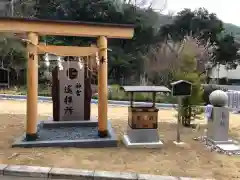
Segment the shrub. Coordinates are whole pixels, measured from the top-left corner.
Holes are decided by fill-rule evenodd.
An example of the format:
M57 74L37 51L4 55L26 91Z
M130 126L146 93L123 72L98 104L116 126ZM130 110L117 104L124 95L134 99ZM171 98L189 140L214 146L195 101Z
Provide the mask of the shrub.
M182 104L182 124L185 126L190 126L191 122L191 120L193 120L196 114L193 109L193 106L198 105L200 105L202 101L202 95L203 89L202 91L201 83L198 77L198 74L196 73L189 73L187 77L186 75L184 80L186 80L192 83L192 92L191 96L187 97L184 98Z
M200 79L198 74L196 71L196 61L195 57L190 54L183 54L180 60L181 60L181 64L179 69L178 70L175 74L175 80L184 80L188 81L192 83L192 92L191 96L185 97L183 98L181 110L181 119L182 125L186 126L190 126L191 122L191 120L195 117L196 113L193 110L193 106L198 105L200 105L202 101L202 96L203 90L201 84L201 79Z

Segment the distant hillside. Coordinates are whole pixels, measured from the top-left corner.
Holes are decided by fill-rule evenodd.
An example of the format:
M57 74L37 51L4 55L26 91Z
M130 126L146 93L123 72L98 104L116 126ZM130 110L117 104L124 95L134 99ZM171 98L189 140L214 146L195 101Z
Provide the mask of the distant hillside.
M231 33L235 36L237 41L240 41L240 27L229 23L225 23L224 25L226 32Z
M240 35L240 27L233 24L228 23L224 23L224 26L227 32L232 33L235 35Z

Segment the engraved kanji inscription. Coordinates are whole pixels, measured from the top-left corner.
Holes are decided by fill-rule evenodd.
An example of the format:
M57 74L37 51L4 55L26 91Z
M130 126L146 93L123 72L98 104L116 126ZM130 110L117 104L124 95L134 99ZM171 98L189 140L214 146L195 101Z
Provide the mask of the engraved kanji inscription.
M74 107L68 106L66 107L65 107L64 111L64 115L72 115L74 109L72 108Z
M35 60L34 59L34 54L33 53L29 53L29 59Z
M73 93L72 89L72 85L66 85L64 88L64 93L71 94Z
M82 89L82 85L79 83L78 82L75 86L76 90L76 95L79 96L81 95Z
M73 68L69 68L67 71L67 76L70 77L68 78L72 80L77 78L78 77L78 73L77 69Z
M226 116L224 112L222 112L222 115L220 123L221 126L225 126L225 122Z
M72 104L73 100L72 96L65 96L64 101L65 104L68 105Z

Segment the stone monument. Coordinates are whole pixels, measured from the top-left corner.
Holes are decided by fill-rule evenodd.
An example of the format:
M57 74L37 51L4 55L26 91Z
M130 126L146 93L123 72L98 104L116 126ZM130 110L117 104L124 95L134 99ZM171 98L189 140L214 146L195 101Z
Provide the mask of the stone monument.
M90 120L90 115L91 97L92 93L91 88L91 73L85 65L81 65L79 61L68 61L63 61L61 70L58 66L52 72L53 83L52 86L53 110L53 121L73 121L86 120Z
M210 102L212 105L212 110L210 110L210 114L211 114L208 119L207 128L208 129L207 134L207 138L215 144L218 144L222 142L224 143L228 142L228 138L229 120L229 110L226 106L228 101L228 97L226 93L224 91L218 90L216 90L212 92L209 97Z
M219 148L223 150L230 151L239 151L240 149L239 145L238 145L232 141L234 140L229 139L229 132L228 134L229 128L229 108L226 106L228 102L228 98L227 94L223 91L219 90L215 90L210 94L209 99L212 106L210 105L207 106L208 110L206 111L208 120L207 125L207 132L206 137L208 141L215 145Z

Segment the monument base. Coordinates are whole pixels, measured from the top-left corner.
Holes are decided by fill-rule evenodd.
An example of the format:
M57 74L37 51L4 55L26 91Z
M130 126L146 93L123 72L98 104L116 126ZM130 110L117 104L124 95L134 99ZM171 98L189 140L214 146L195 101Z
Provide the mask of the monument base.
M132 129L129 127L128 126L127 135L126 133L123 137L123 143L129 148L159 148L163 146L163 143L160 141L158 131L157 129Z
M210 143L215 145L222 144L233 144L233 141L230 139L226 141L217 141L207 137L206 136L206 140L210 142Z
M239 152L240 154L240 145L234 144L220 144L216 145L217 147L224 151L233 152L231 153Z
M215 141L209 138L206 138L206 140L210 142L210 143L214 145L220 149L224 151L233 152L240 152L240 147L239 143L237 143L230 139L227 141Z
M139 143L133 142L132 144L131 140L130 140L128 135L124 135L123 138L123 143L127 146L125 147L132 148L160 148L164 145L163 144L160 140L157 142L137 142Z
M113 147L117 147L117 139L113 130L111 126L110 122L108 122L108 136L104 138L100 138L98 135L98 124L97 120L85 121L51 121L47 120L45 121L41 121L38 126L38 138L34 141L25 141L25 134L19 138L13 143L12 147L22 147L26 148L39 147L66 147L89 148L96 148Z

